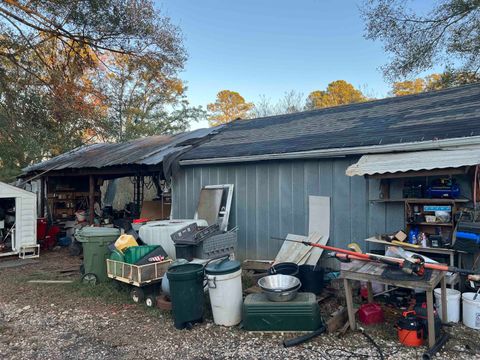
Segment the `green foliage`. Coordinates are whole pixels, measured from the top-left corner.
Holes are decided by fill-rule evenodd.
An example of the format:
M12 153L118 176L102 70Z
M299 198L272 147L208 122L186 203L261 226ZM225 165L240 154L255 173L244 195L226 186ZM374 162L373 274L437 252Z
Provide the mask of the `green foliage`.
M384 67L384 73L389 79L393 80L410 76L431 68L435 65L443 65L447 68L454 69L454 72L477 74L480 68L480 2L476 0L444 0L432 2L429 11L423 14L411 10L403 0L370 0L365 2L362 10L364 19L366 23L366 38L382 41L385 49L391 56L391 62Z
M329 83L326 90L317 90L310 93L307 99L306 106L307 110L329 107L366 101L367 99L360 90L356 89L353 85L343 80L337 80Z

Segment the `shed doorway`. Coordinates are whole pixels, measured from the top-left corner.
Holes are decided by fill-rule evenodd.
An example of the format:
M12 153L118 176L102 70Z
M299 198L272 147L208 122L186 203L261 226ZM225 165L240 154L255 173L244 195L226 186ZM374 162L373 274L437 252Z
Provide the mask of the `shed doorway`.
M9 254L15 251L17 247L15 239L15 226L17 221L16 210L16 198L12 197L6 198L0 198L0 255Z

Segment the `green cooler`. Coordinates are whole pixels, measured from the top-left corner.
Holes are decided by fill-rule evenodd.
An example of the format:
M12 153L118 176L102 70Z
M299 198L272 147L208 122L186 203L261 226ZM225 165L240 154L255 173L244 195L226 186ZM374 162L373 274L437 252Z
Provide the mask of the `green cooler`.
M108 280L106 268L106 260L110 254L108 247L109 244L117 240L120 235L120 230L113 228L91 227L84 227L75 234L75 238L82 243L84 260L83 260L85 272L82 278L82 282L95 284L98 282L105 282Z
M243 307L243 326L245 330L250 331L313 331L318 329L323 324L318 303L317 303L315 294L311 293L299 293L295 299L285 302L275 302L268 300L263 293L249 294L245 299Z

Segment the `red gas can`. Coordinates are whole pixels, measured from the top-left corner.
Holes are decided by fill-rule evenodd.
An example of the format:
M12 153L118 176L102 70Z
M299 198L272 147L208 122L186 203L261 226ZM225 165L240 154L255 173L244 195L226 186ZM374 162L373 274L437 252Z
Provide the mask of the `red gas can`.
M359 321L365 325L369 325L376 324L384 322L384 314L382 309L379 304L372 303L367 304L363 304L360 308L358 312Z
M47 219L45 218L38 218L37 221L37 240L43 240L47 234Z

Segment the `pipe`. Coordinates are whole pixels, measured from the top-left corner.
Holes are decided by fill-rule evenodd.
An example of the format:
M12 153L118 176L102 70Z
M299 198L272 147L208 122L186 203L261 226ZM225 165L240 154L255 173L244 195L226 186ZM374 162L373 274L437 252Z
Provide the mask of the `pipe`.
M303 343L307 341L324 333L326 330L325 326L321 326L320 328L310 333L306 334L302 336L287 340L284 340L283 343L284 347L290 347L298 345Z
M441 349L449 339L450 335L448 333L444 333L436 342L432 348L431 348L422 355L422 360L429 360L431 359L435 356L437 352L441 350Z

